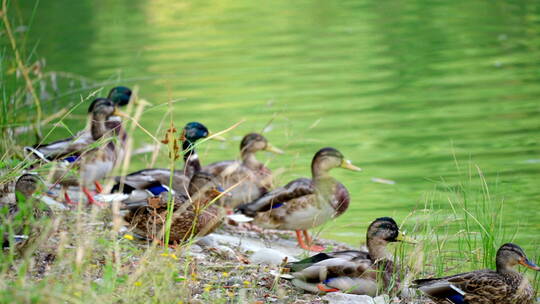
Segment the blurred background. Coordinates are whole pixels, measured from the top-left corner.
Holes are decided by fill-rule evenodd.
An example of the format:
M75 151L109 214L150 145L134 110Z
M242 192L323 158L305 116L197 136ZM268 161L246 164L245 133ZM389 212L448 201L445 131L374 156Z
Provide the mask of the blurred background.
M336 169L333 173L352 193L351 207L344 215L321 229L323 236L355 244L363 240L366 226L376 217L393 215L399 223L420 216L428 206L452 215L448 197L459 194L464 183L484 198L504 203L504 207L493 211L505 216L501 222L520 244L538 243L540 204L540 1L372 1L360 0L326 1L310 0L265 2L241 0L200 1L144 0L57 0L53 1L20 1L12 3L11 15L21 22L15 32L25 40L21 45L38 73L44 73L38 87L46 116L66 107L79 106L47 139L58 139L84 126L87 105L79 102L93 90L103 87L102 96L113 85L139 86L139 96L153 103L143 114L141 125L160 136L168 126L167 101L174 100L174 123L180 127L190 121L200 121L216 132L244 119L244 123L226 135L229 140L223 143L208 142L198 148L203 164L237 157L240 138L248 132L261 132L275 145L288 153L280 156L261 154L273 170L285 169L278 179L278 184L300 176L309 176L311 159L318 148L333 146L365 171L358 173ZM134 170L149 166L150 154L135 156L129 169ZM151 139L138 129L135 134L135 148L151 143ZM23 121L33 110L21 107L15 114ZM34 144L33 136L21 136L21 144ZM164 155L157 165L165 165L168 159ZM482 186L481 171L489 190Z

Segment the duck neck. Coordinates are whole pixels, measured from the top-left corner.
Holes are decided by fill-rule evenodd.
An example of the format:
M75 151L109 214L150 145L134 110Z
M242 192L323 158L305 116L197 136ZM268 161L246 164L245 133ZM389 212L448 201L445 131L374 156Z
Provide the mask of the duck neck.
M368 251L372 260L372 261L383 260L392 260L392 255L386 250L387 242L381 239L377 238L372 238L374 239L368 239L367 242Z
M184 152L183 156L185 164L184 166L186 173L186 175L191 176L192 174L201 170L201 166L198 155L194 147L194 143L187 139L185 139L182 144L182 147Z
M507 276L514 276L519 275L519 272L512 266L510 266L505 263L503 263L499 261L497 261L496 264L496 271L500 274Z
M101 138L105 135L108 130L106 124L106 120L104 116L100 115L92 115L90 125L91 123L91 133L94 140L97 140Z
M241 157L243 165L251 169L258 169L262 164L256 159L254 151L244 150L245 151L241 151Z

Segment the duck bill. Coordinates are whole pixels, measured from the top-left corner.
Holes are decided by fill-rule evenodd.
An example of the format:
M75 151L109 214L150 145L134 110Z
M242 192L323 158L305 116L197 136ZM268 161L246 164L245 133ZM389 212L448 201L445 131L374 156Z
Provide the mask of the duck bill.
M414 239L410 237L405 235L405 234L400 231L399 233L398 231L398 237L397 235L396 240L402 242L412 244L417 244L418 242Z
M265 149L263 150L277 154L284 154L284 151L274 146L269 143L268 143Z
M115 108L115 110L112 115L114 116L125 117L129 117L127 113L121 111L117 108Z
M212 189L213 195L217 196L216 197L221 195L227 197L229 197L233 195L229 192L227 192L221 187L216 188Z
M350 160L343 160L340 166L342 168L354 171L362 171L362 169L353 165Z
M536 271L540 271L540 266L539 266L534 263L530 261L526 258L522 258L519 263L524 266L528 268Z
M214 140L223 142L227 140L225 137L218 135L214 134L211 132L210 132L207 137L212 140Z

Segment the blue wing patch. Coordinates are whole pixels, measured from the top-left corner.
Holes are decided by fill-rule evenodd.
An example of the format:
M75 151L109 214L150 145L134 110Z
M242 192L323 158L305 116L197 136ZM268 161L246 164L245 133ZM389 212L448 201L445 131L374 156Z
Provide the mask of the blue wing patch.
M272 207L272 209L275 209L280 207L284 205L284 203L276 203L278 204L273 204Z
M149 191L155 196L157 196L162 193L168 191L168 189L162 185L154 185L156 186L151 186L148 188L146 189Z
M446 298L452 302L452 303L457 304L467 304L467 302L465 302L464 296L460 294L455 294L450 296L449 296Z
M79 158L79 156L73 155L74 156L70 156L64 159L63 160L63 161L67 161L68 163L72 163L78 160Z

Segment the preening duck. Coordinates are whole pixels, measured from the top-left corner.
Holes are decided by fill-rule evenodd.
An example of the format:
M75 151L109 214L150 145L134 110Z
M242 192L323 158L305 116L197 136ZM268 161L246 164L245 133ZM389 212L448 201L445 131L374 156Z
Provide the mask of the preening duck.
M312 179L304 178L296 179L285 185L269 192L253 202L239 206L236 211L254 218L254 223L264 228L287 230L295 230L300 247L308 250L319 251L324 249L319 246L313 246L307 230L321 225L345 212L349 206L350 196L345 186L328 174L333 169L339 167L355 171L361 171L361 169L353 165L337 150L333 148L323 148L317 152L313 158L311 166ZM304 235L305 243L302 238L301 231Z

